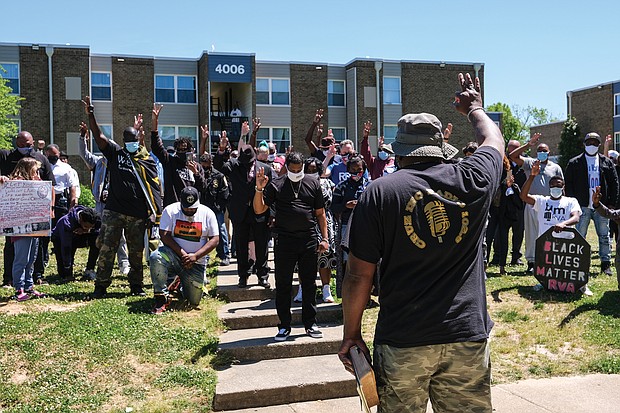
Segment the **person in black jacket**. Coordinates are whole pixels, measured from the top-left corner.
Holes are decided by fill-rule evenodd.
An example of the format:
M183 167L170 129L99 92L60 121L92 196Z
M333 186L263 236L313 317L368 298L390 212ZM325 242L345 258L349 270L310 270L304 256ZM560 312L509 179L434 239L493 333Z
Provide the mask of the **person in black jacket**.
M566 168L565 179L565 187L566 195L576 198L583 211L576 229L585 237L589 226L590 220L594 221L596 231L599 241L599 254L601 261L601 272L612 276L610 251L609 228L609 219L595 213L592 201L592 196L597 186L601 187L601 202L613 210L618 204L619 184L615 166L611 160L598 152L601 142L601 138L597 133L591 132L584 137L584 152L570 160Z
M267 264L267 251L270 234L268 226L270 211L255 215L252 204L256 185L256 171L260 168L264 168L265 175L273 179L273 171L268 165L256 160L254 149L249 145L240 145L238 158L231 158L223 164L221 172L230 180L230 184L233 189L228 208L233 225L233 229L236 246L239 287L247 287L247 280L251 272L248 254L248 247L252 236L255 243L255 251L256 259L254 266L258 279L258 284L266 288L271 288L268 281L269 271Z
M195 185L200 193L200 202L209 208L215 213L219 227L220 241L217 247L217 255L220 260L220 265L227 266L230 259L228 243L228 235L224 217L230 194L230 189L225 176L213 167L211 154L205 153L200 156L200 162L203 173L200 173L195 162L188 162L188 168L194 173Z

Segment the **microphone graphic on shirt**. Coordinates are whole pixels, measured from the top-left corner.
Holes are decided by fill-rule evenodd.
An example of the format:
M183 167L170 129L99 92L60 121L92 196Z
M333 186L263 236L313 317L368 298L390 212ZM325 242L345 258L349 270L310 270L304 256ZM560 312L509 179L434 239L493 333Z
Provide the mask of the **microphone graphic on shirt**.
M450 226L450 222L443 203L436 200L429 203L423 208L433 237L438 238L439 243L443 242L442 238L446 233Z

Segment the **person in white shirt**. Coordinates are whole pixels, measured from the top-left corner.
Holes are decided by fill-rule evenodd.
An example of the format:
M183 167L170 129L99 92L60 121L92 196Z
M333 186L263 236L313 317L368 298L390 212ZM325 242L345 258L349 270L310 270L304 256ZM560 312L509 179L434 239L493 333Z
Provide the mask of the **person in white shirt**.
M56 183L54 186L55 198L55 202L54 213L55 217L52 225L55 225L56 221L66 214L70 208L78 204L77 188L79 184L72 175L70 166L63 162L59 162L60 152L58 145L54 144L50 144L45 149L45 153L52 167L52 171L54 175Z
M561 232L568 227L574 227L579 221L581 214L581 208L577 199L572 197L564 196L564 189L565 183L563 178L559 176L552 177L549 181L549 188L550 196L534 195L529 194L530 189L536 177L540 172L540 161L538 160L533 163L530 175L524 185L521 194L521 199L526 203L531 206L536 214L538 227L538 238L552 227L555 232ZM587 286L581 287L584 294L589 296L593 295ZM542 284L537 284L534 288L538 290L542 289Z
M60 161L70 166L71 169L70 173L73 180L76 184L76 196L79 202L79 199L81 195L81 190L79 178L77 171L72 167L71 166L69 162L68 155L64 152L60 151Z
M203 290L204 277L209 253L216 248L219 242L219 231L216 215L212 210L200 203L200 197L196 188L192 187L185 187L181 192L180 201L169 205L163 211L160 222L160 237L163 245L151 254L149 260L155 300L155 306L151 313L160 314L166 311L171 301L167 285L169 274L175 274L179 276L183 294L192 306L197 306L200 302Z

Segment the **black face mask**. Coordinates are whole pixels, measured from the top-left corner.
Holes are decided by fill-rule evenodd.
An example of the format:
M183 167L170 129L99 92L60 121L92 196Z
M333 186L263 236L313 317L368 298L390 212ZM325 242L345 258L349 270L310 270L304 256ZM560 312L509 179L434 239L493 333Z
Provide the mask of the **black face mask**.
M56 164L59 159L59 157L57 156L51 155L47 157L48 161L52 164Z
M176 154L178 159L183 163L186 163L187 161L187 153L185 152L181 153L177 152Z

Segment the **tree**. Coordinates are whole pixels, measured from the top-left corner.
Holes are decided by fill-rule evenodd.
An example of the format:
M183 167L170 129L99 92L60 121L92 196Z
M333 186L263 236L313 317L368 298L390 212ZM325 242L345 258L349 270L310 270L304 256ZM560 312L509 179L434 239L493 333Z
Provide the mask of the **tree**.
M17 125L11 117L19 115L19 102L23 99L16 95L11 94L12 89L5 84L9 81L3 77L4 70L0 65L0 149L10 149L12 146L12 138L17 134L18 130Z
M553 122L558 119L547 109L530 106L523 108L517 105L511 107L502 102L498 102L488 106L485 110L495 112L502 112L503 135L506 141L513 139L523 142L529 139L531 126Z
M565 169L567 164L570 159L580 154L583 150L582 137L580 127L575 118L571 116L565 122L561 134L561 139L559 145L560 158L559 163L563 170Z

